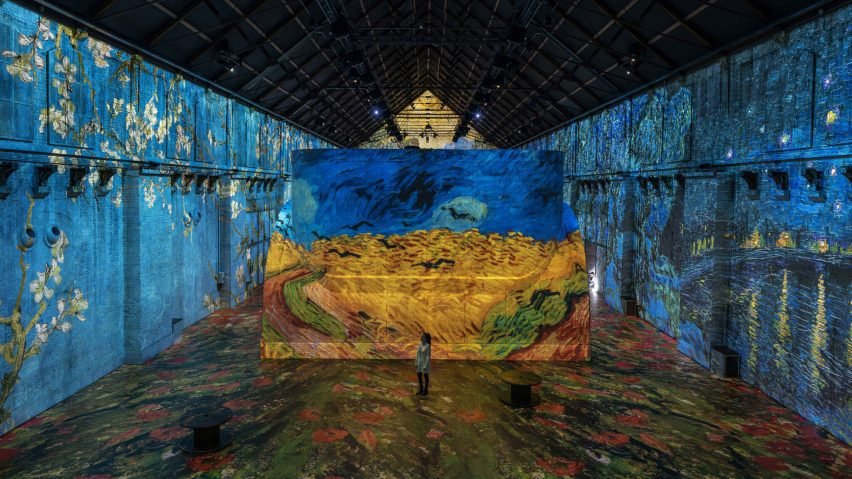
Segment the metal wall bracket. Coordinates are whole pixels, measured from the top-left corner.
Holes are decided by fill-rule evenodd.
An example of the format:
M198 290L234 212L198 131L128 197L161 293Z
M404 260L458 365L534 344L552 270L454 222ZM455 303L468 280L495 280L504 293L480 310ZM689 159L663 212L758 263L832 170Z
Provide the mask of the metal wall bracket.
M741 171L740 176L746 184L747 186L746 196L748 199L755 200L759 199L760 195L759 184L759 176L757 172L753 171Z
M44 198L50 194L50 188L48 185L49 178L57 171L57 167L53 165L46 165L44 166L39 166L35 168L34 183L32 193L33 198Z
M11 193L11 188L8 184L8 180L11 174L18 169L18 165L14 163L8 162L0 162L0 200L5 199Z
M776 194L773 199L784 201L790 200L789 180L789 176L786 171L776 170L769 170L768 173L772 179L776 187Z
M806 168L801 175L806 179L807 184L806 185L809 191L808 198L813 202L826 202L826 195L824 185L824 176L823 172L814 168Z
M95 186L95 196L99 197L103 197L108 195L111 190L111 183L110 181L116 173L116 170L112 168L98 168L98 180Z
M70 167L69 181L69 185L66 190L66 197L72 198L80 196L84 192L83 181L88 173L87 168L81 167Z

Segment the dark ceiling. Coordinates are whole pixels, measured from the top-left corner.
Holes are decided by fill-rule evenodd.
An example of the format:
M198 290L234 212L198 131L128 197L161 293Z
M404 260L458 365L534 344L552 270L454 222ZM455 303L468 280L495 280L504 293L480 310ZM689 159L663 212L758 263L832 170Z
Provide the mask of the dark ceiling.
M842 2L803 0L532 0L528 1L490 0L23 0L19 2L69 23L90 26L91 34L122 39L130 49L155 55L343 146L357 146L381 128L396 136L413 133L400 131L392 117L428 89L463 119L455 135L463 134L466 122L495 146L506 147L518 144L625 95L725 52L735 45L815 13L817 7L829 7Z

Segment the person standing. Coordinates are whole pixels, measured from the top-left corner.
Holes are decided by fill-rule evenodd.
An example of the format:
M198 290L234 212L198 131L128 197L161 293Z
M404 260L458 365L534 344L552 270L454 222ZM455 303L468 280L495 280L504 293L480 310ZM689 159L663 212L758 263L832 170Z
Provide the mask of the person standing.
M431 349L431 336L428 332L424 332L421 336L420 343L417 348L415 364L420 388L418 395L426 396L428 395Z

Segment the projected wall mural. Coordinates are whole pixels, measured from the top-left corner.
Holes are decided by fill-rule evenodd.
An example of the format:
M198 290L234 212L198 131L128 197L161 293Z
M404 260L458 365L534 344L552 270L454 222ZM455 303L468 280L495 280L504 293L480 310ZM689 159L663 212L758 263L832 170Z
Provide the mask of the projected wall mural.
M455 359L580 360L589 357L588 283L583 246L572 211L563 205L561 156L548 152L517 151L319 150L298 153L294 158L290 199L280 213L269 252L264 293L264 317L261 347L264 358L326 357L331 358L413 358L414 346L423 330L433 334L433 357Z
M270 227L283 199L283 181L271 182L288 170L290 150L329 146L326 142L285 122L223 96L87 35L83 30L60 24L11 2L0 2L0 191L0 335L0 436L126 362L143 362L177 340L184 328L217 310L245 301L253 287L261 282Z
M827 17L820 28L812 26L791 31L787 43L768 42L750 48L650 92L644 93L527 144L527 148L564 151L566 174L574 176L565 186L585 241L596 246L596 264L589 265L603 299L614 308L622 308L621 295L635 296L639 316L676 339L679 350L704 366L711 366L711 347L723 344L741 355L740 377L848 443L852 441L852 411L849 400L852 375L852 322L849 293L852 287L852 217L848 212L852 191L852 125L843 109L852 96L851 8L842 9Z

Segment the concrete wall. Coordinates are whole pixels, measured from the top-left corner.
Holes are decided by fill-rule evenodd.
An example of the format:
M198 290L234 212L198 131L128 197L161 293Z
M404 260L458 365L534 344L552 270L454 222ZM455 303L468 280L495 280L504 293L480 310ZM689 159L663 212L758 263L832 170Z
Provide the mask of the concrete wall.
M595 260L588 263L608 304L622 309L621 294L638 298L642 317L678 340L679 350L708 367L712 345L727 345L742 355L742 377L849 443L852 438L852 415L848 402L852 380L852 316L849 309L852 280L852 187L852 138L850 102L852 98L852 37L849 33L852 9L848 6L770 40L731 55L661 87L632 98L529 143L526 147L565 151L566 193L579 219L584 240L595 243Z
M3 376L0 435L126 362L143 362L176 341L182 330L218 308L243 302L249 289L262 281L271 226L284 199L291 150L329 146L326 142L184 80L175 75L6 1L0 4L0 272L0 372ZM16 248L27 226L34 236L32 246Z

